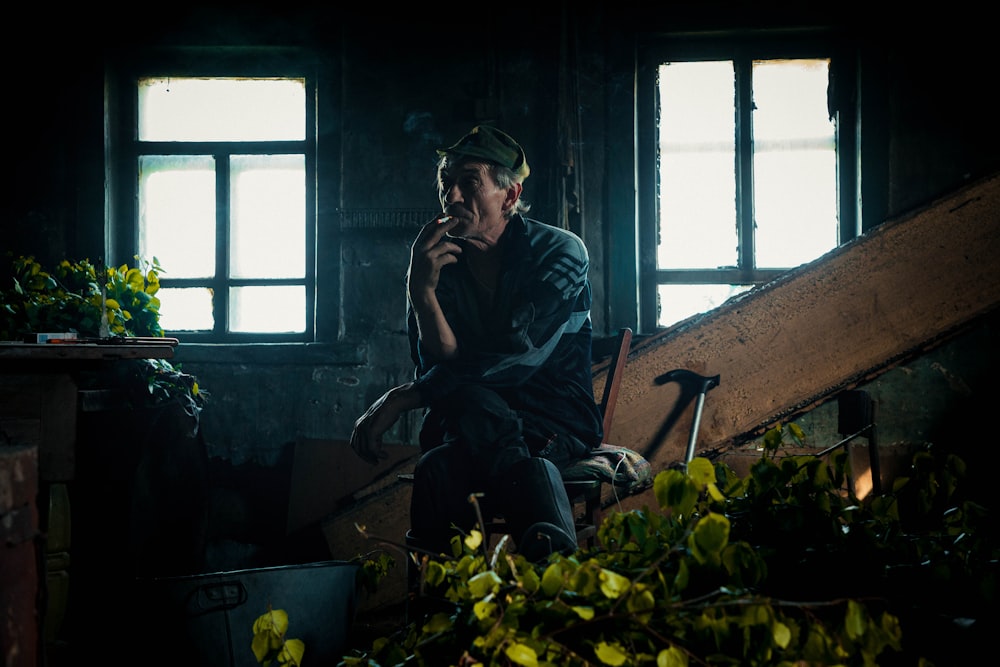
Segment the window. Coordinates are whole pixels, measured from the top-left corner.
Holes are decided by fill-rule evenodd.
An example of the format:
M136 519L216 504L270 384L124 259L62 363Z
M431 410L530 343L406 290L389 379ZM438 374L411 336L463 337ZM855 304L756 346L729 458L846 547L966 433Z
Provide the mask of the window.
M275 73L232 68L191 72L182 67L161 66L132 71L118 83L123 118L134 118L131 136L120 135L116 244L118 256L135 255L160 265L161 326L171 335L183 335L186 342L291 342L315 340L316 135L314 113L316 84L308 69L293 70L285 64Z
M648 154L640 190L640 254L645 271L640 278L640 318L646 328L666 327L716 307L737 294L770 281L785 271L816 259L856 235L856 213L848 203L854 191L850 140L842 140L854 114L840 112L838 99L832 98L832 75L842 67L828 42L813 39L805 43L742 40L729 43L660 45L647 51L643 66L646 108L640 108L640 139Z

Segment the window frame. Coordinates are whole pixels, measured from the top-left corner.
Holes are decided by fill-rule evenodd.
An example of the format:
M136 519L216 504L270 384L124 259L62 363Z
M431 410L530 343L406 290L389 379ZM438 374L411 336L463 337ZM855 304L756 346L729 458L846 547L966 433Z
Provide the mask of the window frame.
M753 247L743 241L752 237L753 219L752 185L751 90L742 74L757 60L804 58L830 58L830 82L827 103L836 122L838 239L841 246L860 234L860 220L858 128L856 106L856 60L847 41L833 30L818 29L706 34L671 34L654 36L640 42L637 49L636 112L637 215L638 319L640 331L649 332L665 329L658 322L658 286L664 284L687 284L694 283L763 285L794 269L758 269L746 260ZM658 96L657 75L660 62L732 60L736 71L736 144L738 176L736 186L739 264L736 268L704 269L663 269L657 267L658 197Z
M304 154L306 183L305 274L303 279L246 280L228 277L225 262L229 249L216 244L217 272L210 282L214 291L215 331L167 331L189 343L308 343L333 339L323 333L337 331L335 308L320 309L320 285L336 284L335 266L321 271L317 261L321 210L333 210L337 207L324 204L318 184L322 165L332 163L322 158L319 139L319 118L324 109L332 108L328 100L322 100L322 69L313 54L298 48L228 48L180 48L121 53L109 59L106 82L106 154L109 189L106 214L106 257L129 262L138 252L138 168L140 155L212 155L216 163L216 237L221 243L228 227L229 159L232 155L257 154ZM306 137L300 141L197 142L138 142L137 81L144 77L187 77L285 77L304 78L306 86ZM248 284L305 284L306 296L306 322L304 332L284 333L228 332L228 287ZM182 287L196 281L170 278L168 266L160 277L161 287Z

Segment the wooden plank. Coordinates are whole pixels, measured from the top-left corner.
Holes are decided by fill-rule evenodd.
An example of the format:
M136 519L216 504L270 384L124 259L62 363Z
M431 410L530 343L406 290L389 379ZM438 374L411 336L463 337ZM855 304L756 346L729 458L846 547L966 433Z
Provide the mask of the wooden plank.
M286 531L291 533L315 524L353 499L362 497L366 491L373 493L396 482L398 472L411 472L420 451L417 446L385 444L386 458L375 467L359 458L352 450L349 441L343 440L300 437L295 444L291 475L291 486Z

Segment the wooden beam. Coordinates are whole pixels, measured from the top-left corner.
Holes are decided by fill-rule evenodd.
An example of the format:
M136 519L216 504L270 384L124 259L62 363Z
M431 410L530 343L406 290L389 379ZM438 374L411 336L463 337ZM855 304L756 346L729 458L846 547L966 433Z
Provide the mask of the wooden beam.
M889 221L864 236L764 286L729 301L709 315L691 319L647 339L632 352L620 390L614 428L616 443L644 453L657 472L684 457L694 405L679 405L682 397L677 385L657 385L655 379L673 368L685 368L704 375L721 375L720 385L707 395L699 431L698 451L723 451L762 432L776 422L785 421L835 396L839 391L870 380L897 365L914 358L971 325L1000 304L1000 176L994 176L946 197L904 219ZM668 422L675 407L685 408L673 424Z

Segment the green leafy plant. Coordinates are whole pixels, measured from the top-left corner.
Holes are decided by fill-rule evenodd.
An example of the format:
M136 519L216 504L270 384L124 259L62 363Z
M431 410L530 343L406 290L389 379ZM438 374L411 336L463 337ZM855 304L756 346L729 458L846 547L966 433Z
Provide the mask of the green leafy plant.
M940 650L923 641L929 604L937 604L927 585L914 586L915 580L932 579L980 583L949 599L952 617L967 617L996 596L997 543L987 538L988 512L958 492L959 463L948 456L938 467L922 456L915 462L913 478L899 479L892 492L867 505L853 497L845 480L848 456L839 450L828 456L776 456L770 447L744 479L723 464L696 457L685 470L665 470L656 476L653 490L659 509L608 513L599 531L600 547L566 556L554 555L544 564L531 563L499 546L487 552L477 531L455 538L449 557L425 555L419 560L419 592L410 624L344 657L341 665L657 665L867 665L906 660L933 665L924 652ZM780 428L765 437L771 444L783 440ZM921 509L934 509L921 519L905 518ZM948 623L935 612L935 623Z
M159 274L163 271L157 260L149 262L136 257L137 265L99 268L86 259L77 261L63 260L49 271L29 255L12 259L9 287L2 292L2 318L0 322L0 340L18 340L25 335L40 332L75 332L84 337L99 337L102 321L106 317L108 335L162 337L164 333L159 323L160 300L155 296L159 288ZM102 300L106 306L102 314Z
M390 554L384 551L375 551L358 556L353 560L360 565L357 574L357 583L358 589L373 593L377 590L379 584L389 573L396 563Z
M267 612L257 618L253 625L253 636L251 647L257 662L267 667L274 663L291 667L300 667L306 649L302 640L285 638L289 623L287 612L281 609L275 610L269 606Z
M160 324L159 277L163 270L155 257L151 262L135 256L136 266L98 267L86 259L74 261L64 260L48 270L31 256L12 257L6 287L0 291L0 340L18 341L31 334L43 332L74 332L83 338L164 337L164 332ZM144 405L178 401L189 415L196 418L207 397L195 378L164 359L135 359L116 365L117 380L133 390L126 395L134 397L136 403Z

